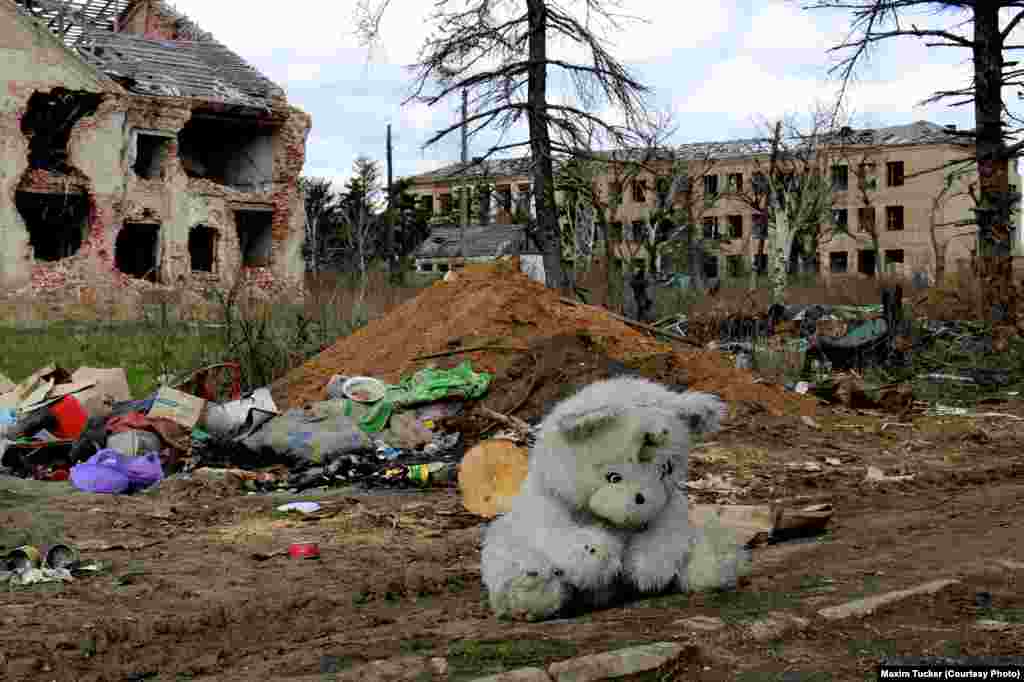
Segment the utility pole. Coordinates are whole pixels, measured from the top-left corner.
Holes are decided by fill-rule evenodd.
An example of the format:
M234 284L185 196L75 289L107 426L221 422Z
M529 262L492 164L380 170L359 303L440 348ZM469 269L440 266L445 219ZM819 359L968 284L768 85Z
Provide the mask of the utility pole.
M386 154L387 176L387 215L385 223L385 233L384 254L387 264L387 268L393 279L397 276L398 268L394 256L394 232L395 220L393 182L391 123L389 123L386 130Z
M464 173L469 160L468 149L468 89L463 89L462 96L461 154L461 161ZM460 225L463 229L463 237L465 228L468 224L469 204L469 190L468 179L464 179L465 184L460 191Z

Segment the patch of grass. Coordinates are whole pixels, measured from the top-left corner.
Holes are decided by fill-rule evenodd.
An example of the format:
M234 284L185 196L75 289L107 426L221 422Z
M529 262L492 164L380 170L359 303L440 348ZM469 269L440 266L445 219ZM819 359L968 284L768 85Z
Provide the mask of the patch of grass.
M886 657L892 657L896 655L896 643L888 640L866 639L855 639L847 642L847 648L850 656L856 658L866 657L877 660Z
M811 575L802 577L799 587L800 590L812 591L830 587L834 582L831 578L815 575Z
M448 650L449 676L450 680L466 680L528 666L536 666L541 667L550 660L570 658L577 653L577 645L571 642L552 640L526 639L522 640L461 640L451 645Z
M963 645L960 641L954 640L948 640L942 643L943 656L955 658L963 656Z
M400 644L400 649L404 654L415 655L421 655L427 652L431 652L437 645L437 641L426 639L413 638L404 640Z
M146 570L141 561L133 560L128 562L125 570L121 575L113 577L113 585L116 587L121 587L138 583L138 577L146 575Z
M449 591L455 593L459 593L465 591L465 581L462 575L449 575L446 580L446 586Z
M716 610L719 617L727 623L737 623L755 620L773 611L793 609L798 604L798 600L791 594L782 592L727 591L729 592L711 592L706 599L706 605Z
M360 591L353 596L353 605L357 606L361 606L366 604L370 602L373 596L367 591Z
M23 528L0 528L0 548L12 549L24 545L40 546L56 544L62 541L64 536L64 522L63 515L42 509L33 510L31 525ZM27 499L22 498L23 505L20 509L25 510L35 501L31 498Z
M1024 623L1024 609L1018 608L1005 609L991 608L979 610L979 619L983 619L994 620L1003 622L1020 624Z

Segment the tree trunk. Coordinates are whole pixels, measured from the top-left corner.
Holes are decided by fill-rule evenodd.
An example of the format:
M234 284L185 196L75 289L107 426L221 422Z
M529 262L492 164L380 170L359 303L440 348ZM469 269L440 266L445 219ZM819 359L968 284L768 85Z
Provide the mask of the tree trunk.
M543 259L547 287L565 289L565 283L562 271L560 234L555 197L554 176L550 137L546 115L546 67L547 9L545 0L527 0L529 32L528 121L532 162L532 176L538 240L543 246Z
M979 3L974 6L974 41L973 54L975 89L976 148L979 168L980 202L977 211L981 283L984 314L992 320L1015 324L1015 293L1012 278L1012 231L1010 225L1009 180L1009 166L1003 135L1001 86L1003 67L1003 42L999 28L999 8L997 3Z

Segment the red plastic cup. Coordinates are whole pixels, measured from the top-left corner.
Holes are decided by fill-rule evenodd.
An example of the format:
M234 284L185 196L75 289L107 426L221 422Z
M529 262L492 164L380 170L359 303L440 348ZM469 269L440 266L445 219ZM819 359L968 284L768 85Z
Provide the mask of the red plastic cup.
M68 395L50 407L50 411L56 419L57 423L54 435L63 439L77 439L84 430L89 415L74 396Z
M292 558L299 559L320 559L320 553L318 544L314 542L300 542L289 545L289 554Z

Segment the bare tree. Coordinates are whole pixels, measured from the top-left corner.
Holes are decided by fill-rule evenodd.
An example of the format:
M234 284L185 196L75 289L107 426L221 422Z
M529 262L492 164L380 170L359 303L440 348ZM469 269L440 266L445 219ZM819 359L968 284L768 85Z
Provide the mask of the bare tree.
M773 128L772 153L775 169L767 175L768 193L767 205L768 259L772 285L772 299L774 303L784 303L790 273L805 263L816 259L823 232L833 228L833 190L827 146L830 139L828 122L820 110L812 114L809 129L803 131L791 117L785 124L777 121Z
M949 201L960 196L970 196L976 205L978 200L976 183L972 182L964 183L973 176L972 169L973 164L969 161L963 161L961 165L950 168L944 175L942 187L931 199L929 210L929 236L932 247L934 260L934 277L937 284L944 280L948 246L952 239L972 236L973 231L964 229L974 226L974 221L964 220L945 221L945 208ZM950 234L946 231L950 228L958 228L958 232Z
M298 181L300 191L303 193L306 218L306 240L304 246L308 267L315 275L319 273L325 253L326 242L331 228L337 219L338 203L339 198L329 179L318 177L300 177Z
M506 150L529 148L532 161L531 170L537 234L543 245L547 285L563 288L558 217L555 201L554 161L558 154L572 155L584 146L591 130L600 130L610 147L628 146L629 133L644 116L644 97L649 89L609 52L600 33L617 28L624 17L608 10L606 0L577 0L575 13L553 0L438 0L433 20L436 30L423 44L418 61L412 68L415 75L411 99L431 106L468 90L473 97L472 112L464 119L435 132L426 142L429 146L466 126L469 138L492 126L502 132L499 141L490 145L482 159ZM357 25L369 45L379 38L380 17L387 3L373 7L363 0ZM548 46L560 40L587 53L586 61L574 62L550 55ZM549 75L566 75L574 96L555 102L549 89ZM525 122L529 139L507 142L504 137ZM607 109L617 110L622 116L622 125L612 124L603 112Z
M361 312L365 297L368 280L368 267L374 255L378 253L378 241L381 236L382 210L382 192L379 164L362 155L353 162L353 175L345 184L345 191L341 194L337 213L342 240L354 257L360 285L356 303L357 312Z
M852 26L847 38L831 50L847 54L832 68L842 79L840 101L844 96L859 65L874 45L887 40L906 37L923 40L928 47L951 47L970 50L974 75L969 84L934 93L926 102L952 101L952 107L974 103L975 130L963 133L964 143L974 143L974 155L965 152L965 159L977 162L979 177L979 203L975 211L979 243L982 286L987 315L1010 324L1016 323L1015 290L1012 278L1013 231L1010 218L1018 196L1009 189L1009 163L1024 147L1024 142L1016 141L1024 120L1010 111L1004 99L1003 88L1024 88L1024 70L1017 61L1006 61L1004 52L1024 49L1024 45L1008 44L1012 32L1024 18L1024 3L1020 0L818 0L804 7L810 9L843 9L852 12ZM934 24L922 27L916 23L926 10L931 10ZM1001 23L1002 10L1008 10Z

